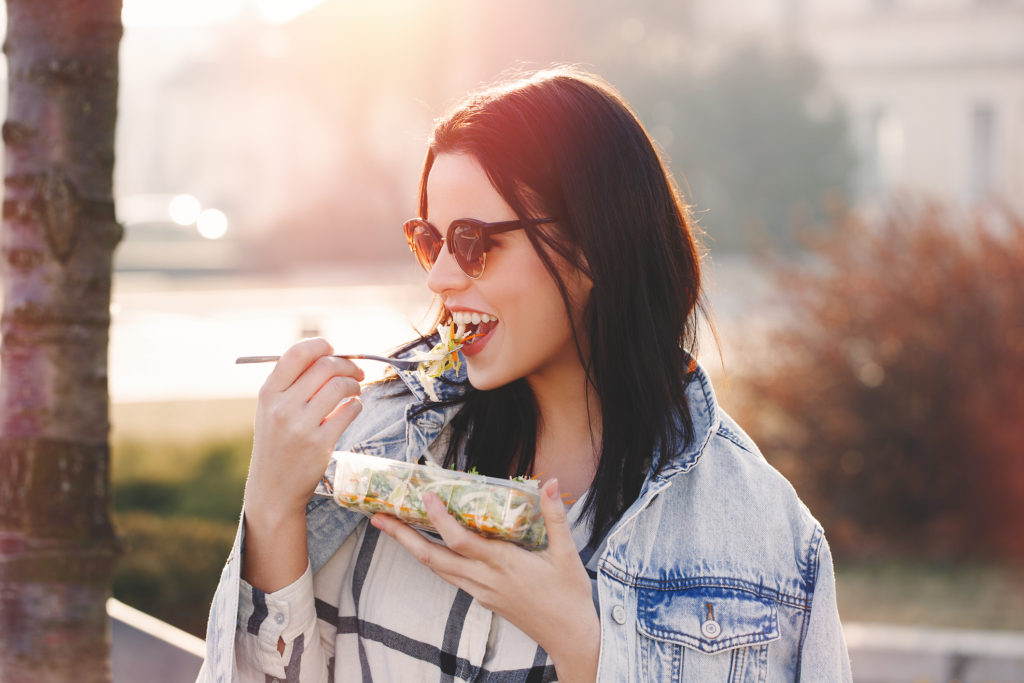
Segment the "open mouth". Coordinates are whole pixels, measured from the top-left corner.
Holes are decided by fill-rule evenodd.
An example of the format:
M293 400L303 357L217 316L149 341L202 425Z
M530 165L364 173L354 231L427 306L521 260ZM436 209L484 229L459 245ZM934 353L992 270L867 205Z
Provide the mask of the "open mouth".
M451 311L452 322L456 325L456 339L463 339L463 350L469 352L475 347L482 348L482 344L496 327L499 321L496 316L483 313L462 311Z

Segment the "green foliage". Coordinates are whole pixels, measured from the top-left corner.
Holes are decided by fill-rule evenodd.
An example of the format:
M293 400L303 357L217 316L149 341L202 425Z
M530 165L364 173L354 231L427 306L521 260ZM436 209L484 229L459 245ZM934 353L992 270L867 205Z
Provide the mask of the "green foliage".
M809 55L793 52L771 52L753 47L738 50L704 74L695 73L688 62L659 69L647 64L631 65L628 53L602 67L621 88L667 157L714 250L770 247L788 249L799 246L798 233L822 222L824 206L846 198L855 164L846 121L838 102L824 89L819 66ZM687 45L686 35L679 33L672 44Z
M205 637L206 618L221 570L232 545L236 529L235 523L186 517L165 517L143 512L127 512L116 514L116 524L125 552L116 570L113 585L114 597L132 606L200 637Z
M796 245L795 230L810 226L822 217L821 206L834 197L845 197L854 160L846 139L846 122L840 111L821 90L817 64L807 55L788 53L774 56L751 48L738 53L714 71L685 86L675 120L673 158L690 185L698 209L708 208L701 222L716 247L771 246L791 248Z
M837 553L860 556L883 553L914 556L1024 558L1024 538L1017 527L1024 514L1024 313L1024 222L1003 211L972 220L935 207L902 204L874 224L849 220L840 226L835 239L817 247L814 265L789 273L783 281L791 317L756 353L761 362L745 383L745 398L738 413L769 459L790 478L828 530Z
M146 480L120 482L114 486L115 504L118 511L144 510L154 514L169 516L179 512L181 505L181 485L169 482Z
M235 439L219 439L197 444L132 440L114 444L112 478L116 525L125 550L112 583L115 598L203 638L207 614L219 575L233 542L241 506L251 444L248 436Z
M113 451L113 487L115 511L143 511L165 515L188 516L234 522L238 518L251 447L249 436L231 440L221 439L199 444L129 441L115 444Z

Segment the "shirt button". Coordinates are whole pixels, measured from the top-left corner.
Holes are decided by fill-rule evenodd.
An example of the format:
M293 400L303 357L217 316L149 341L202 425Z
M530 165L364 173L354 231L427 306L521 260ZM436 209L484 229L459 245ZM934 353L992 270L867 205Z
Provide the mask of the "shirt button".
M612 609L611 613L613 619L617 624L621 625L625 623L626 619L626 612L623 606L619 605L615 605Z
M274 619L277 624L282 624L284 621L284 615L280 613L279 613L275 615Z
M714 620L706 620L701 626L701 632L706 638L713 639L719 636L721 632L721 629L718 623Z

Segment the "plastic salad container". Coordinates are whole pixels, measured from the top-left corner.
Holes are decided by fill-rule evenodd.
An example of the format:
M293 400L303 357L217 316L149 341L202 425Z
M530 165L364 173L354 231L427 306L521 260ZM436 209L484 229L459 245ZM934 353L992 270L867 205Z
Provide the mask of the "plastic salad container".
M535 482L521 482L444 469L435 465L422 465L350 452L335 452L333 488L328 491L339 505L369 515L379 512L387 513L415 527L436 533L422 504L422 494L433 491L446 505L449 512L464 526L486 537L509 541L531 550L541 549L547 546L546 531L540 509L540 492Z

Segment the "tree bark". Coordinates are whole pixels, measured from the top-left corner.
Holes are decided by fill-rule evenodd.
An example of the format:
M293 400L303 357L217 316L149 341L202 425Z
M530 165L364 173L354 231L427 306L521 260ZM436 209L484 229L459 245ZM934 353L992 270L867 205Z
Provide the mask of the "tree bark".
M107 359L113 251L123 232L115 218L112 186L122 0L7 0L8 115L2 130L5 147L5 185L2 240L3 294L0 353L0 680L7 682L109 681L109 631L105 606L118 549L110 518Z

